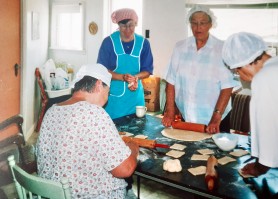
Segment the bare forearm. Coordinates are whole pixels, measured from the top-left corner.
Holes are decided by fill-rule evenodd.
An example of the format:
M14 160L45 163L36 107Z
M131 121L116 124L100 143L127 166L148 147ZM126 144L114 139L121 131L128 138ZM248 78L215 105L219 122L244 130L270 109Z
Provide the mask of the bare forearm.
M125 178L131 176L136 168L137 164L137 158L139 151L139 147L136 143L132 142L129 142L125 144L130 148L131 152L130 156L123 162L117 167L111 171L111 173L114 177L121 178Z
M175 90L174 85L173 85L169 83L167 83L166 86L166 112L173 113L174 115L175 111Z
M167 83L166 86L166 105L165 109L164 116L162 119L162 124L167 127L171 126L171 125L175 118L175 89L173 84Z
M232 90L232 88L228 88L226 89L222 89L221 91L213 112L212 115L211 119L206 129L206 132L211 133L215 133L220 132L220 125L222 117L222 115L225 110L230 98Z
M146 71L143 71L135 75L133 75L133 76L127 73L122 74L111 71L109 71L112 75L112 79L115 80L117 80L129 82L140 79L148 78L150 75L150 73Z
M215 113L218 113L223 114L230 99L233 88L225 88L227 89L222 89L220 93L219 97L215 106Z
M134 76L137 77L139 80L142 79L148 78L150 75L150 73L146 71L143 71L139 73Z

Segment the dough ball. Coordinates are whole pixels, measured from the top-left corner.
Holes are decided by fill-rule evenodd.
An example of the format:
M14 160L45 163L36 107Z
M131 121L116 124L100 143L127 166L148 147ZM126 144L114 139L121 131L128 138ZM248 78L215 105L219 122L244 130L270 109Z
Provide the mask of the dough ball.
M163 168L165 171L174 172L180 172L182 169L181 164L179 159L168 159L170 160L166 160L163 164Z

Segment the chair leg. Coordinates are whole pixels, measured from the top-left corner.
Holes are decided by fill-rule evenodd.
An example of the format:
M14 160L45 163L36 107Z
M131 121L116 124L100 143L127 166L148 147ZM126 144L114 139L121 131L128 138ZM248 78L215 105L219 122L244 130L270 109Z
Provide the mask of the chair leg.
M140 199L140 177L141 176L137 175L137 198Z

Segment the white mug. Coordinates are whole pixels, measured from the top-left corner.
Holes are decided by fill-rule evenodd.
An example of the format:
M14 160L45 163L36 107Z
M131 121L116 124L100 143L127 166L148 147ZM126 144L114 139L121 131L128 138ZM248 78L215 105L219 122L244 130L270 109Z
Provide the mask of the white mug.
M147 111L147 107L143 106L136 106L136 116L139 117L144 117Z

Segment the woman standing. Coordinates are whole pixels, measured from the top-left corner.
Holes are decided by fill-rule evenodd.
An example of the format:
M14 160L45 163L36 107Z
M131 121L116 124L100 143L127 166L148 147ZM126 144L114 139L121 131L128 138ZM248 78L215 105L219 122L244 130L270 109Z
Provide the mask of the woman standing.
M111 87L108 102L105 109L111 117L113 119L128 115L135 113L135 106L141 105L145 106L144 95L144 91L141 80L148 77L153 71L153 58L149 41L145 39L141 36L135 33L135 27L137 26L138 18L137 14L133 9L123 8L112 13L111 18L113 23L118 23L119 29L104 39L100 48L97 62L105 66L112 75Z
M234 78L231 72L224 65L221 54L222 50L223 42L209 33L210 29L215 25L215 17L213 13L208 7L201 5L195 5L188 13L187 21L190 25L193 36L178 42L174 48L166 78L167 83L166 88L166 100L167 100L164 117L162 121L164 126L170 126L175 118L175 104L186 122L198 123L207 125L206 132L211 133L216 133L222 131L230 132L228 114L231 109L230 97L233 87L240 85Z

